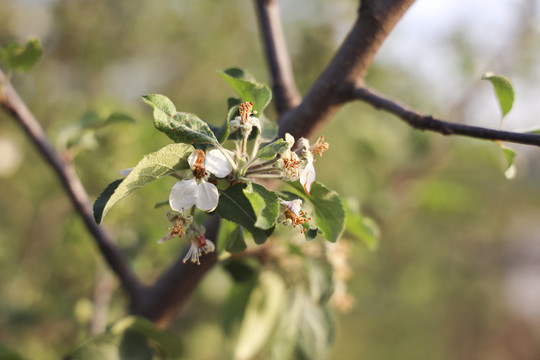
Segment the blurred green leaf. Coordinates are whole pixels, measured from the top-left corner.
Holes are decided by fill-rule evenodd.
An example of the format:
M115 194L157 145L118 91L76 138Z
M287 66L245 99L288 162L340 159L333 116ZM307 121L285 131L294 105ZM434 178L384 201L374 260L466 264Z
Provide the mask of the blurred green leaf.
M161 359L179 359L182 354L182 348L179 339L167 332L156 329L153 323L148 320L141 317L130 316L122 319L111 326L105 333L90 338L86 340L75 350L64 359L69 360L151 360L157 357Z
M38 61L42 55L43 51L39 39L33 38L23 45L13 42L7 44L0 49L0 59L7 71L12 70L23 72L30 70Z
M281 277L272 272L266 271L259 276L259 281L256 287L252 290L248 301L238 337L234 358L240 360L245 360L252 359L262 348L267 342L272 334L282 309L285 290L285 284Z
M515 92L513 86L511 82L508 78L489 72L487 72L482 75L482 80L487 80L491 82L494 88L496 96L500 105L503 117L511 110L514 102Z
M310 294L301 286L297 286L293 290L285 306L274 337L271 351L274 359L287 360L295 360L299 359L312 360L325 359L327 355L334 338L334 324L327 307L314 300Z
M380 236L380 229L374 220L365 217L358 211L354 212L349 206L344 206L346 215L345 231L363 242L370 250L374 250L378 247Z
M257 219L257 217L250 202L244 194L243 189L246 185L244 184L237 184L221 192L217 209L216 210L221 217L234 222L242 226L251 233L256 243L261 244L265 242L267 238L273 231L273 229L265 230L259 228L255 226Z
M217 73L238 93L243 102L253 102L253 110L260 114L268 105L272 97L270 88L265 84L255 81L251 75L238 68L231 68Z
M55 139L59 147L63 149L70 149L72 154L77 150L88 149L92 149L98 146L99 143L96 137L96 132L111 125L122 123L134 123L135 121L132 117L124 113L114 112L106 116L102 115L95 111L89 111L82 116L77 123L62 128Z
M305 198L312 204L316 215L316 224L322 231L325 238L330 241L333 242L337 241L344 228L345 222L345 211L339 196L335 191L329 189L320 183L316 181L312 184L310 195ZM303 188L299 182L291 182L289 183L298 193L302 194Z
M100 223L112 206L120 200L134 191L152 182L170 174L176 171L188 169L189 165L186 160L193 150L192 146L185 144L170 144L156 152L146 155L130 172L122 182L118 180L109 185L96 201L94 204L94 216L97 223Z
M1 343L0 344L0 359L5 360L24 360L26 359L13 350L5 346Z
M224 250L230 253L239 253L243 251L247 248L244 237L242 227L233 222L229 221L225 219L221 219L218 233L217 242L217 250L218 254Z
M279 211L279 200L277 195L275 192L269 191L263 186L255 183L251 183L243 189L244 194L250 202L256 216L256 221L254 225L256 227L265 230L271 229L275 226Z
M208 144L219 145L218 141L207 123L200 119L195 115L190 113L176 112L175 106L166 96L160 95L147 95L142 98L147 104L154 108L153 114L155 127L160 131L166 134L169 138L178 143L196 144Z

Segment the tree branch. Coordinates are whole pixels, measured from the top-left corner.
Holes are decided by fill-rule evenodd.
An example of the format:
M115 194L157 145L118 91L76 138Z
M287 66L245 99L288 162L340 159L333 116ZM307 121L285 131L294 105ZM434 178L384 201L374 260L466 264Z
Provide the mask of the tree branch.
M393 28L415 0L362 0L358 17L350 32L330 63L313 85L300 105L296 108L283 114L279 120L279 137L283 137L288 132L295 137L309 137L325 124L344 103L351 100L350 88L361 82L380 47Z
M116 275L131 298L135 298L140 289L140 283L123 256L120 251L112 241L107 233L95 223L92 213L88 196L71 163L64 160L53 147L43 129L9 82L4 74L0 69L0 106L5 110L20 124L39 152L52 167L59 178L73 205L82 218L87 229L91 234L109 266Z
M279 6L277 0L255 0L260 27L262 39L272 79L272 88L276 110L281 114L292 108L296 107L301 102L301 97L296 87L289 55L287 49L279 14Z
M390 112L416 129L433 131L446 135L461 135L480 139L491 140L497 140L529 145L540 146L540 135L503 131L461 124L452 123L438 119L432 116L427 116L419 113L395 101L378 94L364 87L360 87L353 90L353 96L357 99L367 103L378 109L381 109Z

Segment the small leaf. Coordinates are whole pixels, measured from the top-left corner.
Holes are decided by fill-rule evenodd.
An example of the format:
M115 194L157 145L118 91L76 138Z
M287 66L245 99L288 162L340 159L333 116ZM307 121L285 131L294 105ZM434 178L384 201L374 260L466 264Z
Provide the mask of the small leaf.
M94 218L97 224L99 224L103 218L103 211L105 208L111 197L114 193L120 184L124 179L119 179L114 181L107 186L96 200L93 205L93 212Z
M8 71L9 70L13 70L23 72L30 70L38 61L42 55L43 51L39 39L33 38L28 41L24 46L14 42L8 44L0 49L0 59Z
M251 183L251 186L248 186L243 190L244 194L250 202L257 219L254 225L256 227L265 230L271 229L275 226L279 211L279 199L276 193L268 190L265 187L255 183Z
M265 84L255 81L251 75L238 68L231 68L217 73L236 91L236 92L244 102L250 101L254 103L253 110L260 114L266 107L269 103L272 97L270 88Z
M225 219L221 219L219 230L217 238L217 250L218 254L224 250L230 253L239 253L243 251L247 248L244 237L242 227L236 224Z
M289 144L283 139L279 139L265 146L259 150L256 156L261 159L267 159L267 160L275 158L276 154L281 154L286 151L289 147Z
M166 97L162 95L147 95L142 97L146 103L153 107L154 125L158 130L166 134L169 138L178 143L196 144L209 144L218 145L218 141L208 124L193 114L181 112L177 112L173 103Z
M494 88L496 96L500 105L503 117L511 110L514 102L515 92L511 81L507 78L503 76L497 75L490 72L487 72L482 75L482 80L487 80L491 82Z
M217 209L216 210L221 217L234 222L242 226L251 233L256 243L260 244L264 243L269 235L273 232L273 228L268 230L261 229L255 226L257 219L257 217L249 201L243 192L243 188L247 185L243 184L237 184L221 192Z
M132 192L152 182L179 170L189 169L189 165L186 159L193 151L193 147L185 144L170 144L156 152L146 155L131 171L123 181L118 180L109 185L98 199L94 205L94 216L98 224L102 221L106 214L114 204Z
M312 184L310 195L305 198L312 204L315 211L317 225L322 231L325 238L330 241L333 242L337 241L344 228L345 218L345 212L339 196L336 192L329 189L320 183L316 181ZM301 194L303 191L302 185L297 182L292 183L288 183L292 186Z
M495 142L500 148L502 150L505 157L506 161L505 177L508 179L511 179L515 177L516 173L516 169L514 163L515 159L517 155L515 151L505 146L501 143L499 141L495 141Z
M107 126L112 124L121 123L135 123L135 119L132 117L124 113L116 112L112 112L105 120L103 126Z

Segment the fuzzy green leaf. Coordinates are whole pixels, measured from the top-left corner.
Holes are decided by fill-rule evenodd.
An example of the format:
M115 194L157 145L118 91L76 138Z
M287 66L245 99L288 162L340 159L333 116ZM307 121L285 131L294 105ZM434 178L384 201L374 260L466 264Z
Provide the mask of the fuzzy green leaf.
M160 131L166 134L169 138L178 143L196 144L209 144L218 145L218 141L207 123L200 119L195 114L181 112L177 112L173 103L166 97L162 95L147 95L142 97L146 103L153 107L154 125Z
M256 156L261 159L267 159L267 160L275 158L276 154L281 154L286 151L289 147L289 144L283 139L279 139L265 146L259 150Z
M13 70L23 72L30 70L38 61L42 55L43 51L39 39L33 38L28 41L24 46L14 42L9 43L0 49L0 59L7 70Z
M329 189L320 183L316 181L312 184L310 195L305 198L312 204L315 211L317 225L323 233L323 236L328 240L332 242L337 241L344 228L345 220L345 212L339 195L334 191ZM289 183L299 194L303 194L303 189L299 182Z
M176 171L188 169L189 165L186 160L193 150L192 146L184 144L171 144L155 152L147 155L131 170L128 176L119 182L114 182L107 187L103 193L94 204L94 217L99 224L113 205L132 192L152 182L170 174Z
M217 73L236 91L236 93L241 97L242 101L250 101L254 103L253 110L260 114L267 106L271 100L272 97L270 88L265 84L255 81L251 75L238 68L231 68Z
M268 190L265 187L255 183L252 183L243 189L244 194L250 202L255 214L257 218L254 226L261 229L266 230L271 229L275 226L279 211L279 199L276 193Z
M237 184L221 192L217 209L216 210L220 216L230 221L232 221L242 226L251 233L256 243L261 244L265 242L267 238L273 231L273 229L264 230L255 226L257 220L257 216L250 202L243 191L245 184Z
M363 216L360 212L356 212L352 211L349 206L345 206L346 214L346 218L345 231L350 234L354 236L360 240L371 250L375 250L378 246L380 234L379 228L375 222L371 219Z
M502 112L503 118L511 110L514 102L515 93L514 88L510 80L506 77L494 74L490 72L487 72L482 75L482 79L490 81L492 84Z

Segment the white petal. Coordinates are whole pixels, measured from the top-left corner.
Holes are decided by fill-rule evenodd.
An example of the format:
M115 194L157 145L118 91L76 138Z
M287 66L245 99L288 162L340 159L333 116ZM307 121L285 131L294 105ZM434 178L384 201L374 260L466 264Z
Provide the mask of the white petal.
M205 253L214 252L215 250L215 246L213 242L207 239L206 240L206 244L204 248L203 249Z
M185 179L178 182L174 185L171 191L169 198L169 203L172 209L180 212L183 208L187 210L196 204L196 199L198 187L195 177L190 179Z
M252 126L258 127L259 133L262 133L260 122L258 118L256 117L251 116L250 118Z
M211 183L207 182L203 180L197 187L195 201L196 201L195 205L201 210L209 212L213 210L217 207L219 196L216 186Z
M295 140L293 136L291 134L287 133L285 135L285 140L288 144L289 145L289 149L295 144Z
M310 195L311 186L315 179L315 169L312 160L308 159L308 162L304 169L301 171L300 178L300 182L303 186L306 193L306 194Z
M204 159L204 152L201 150L196 150L192 152L188 158L188 162L191 168L193 168L198 159L201 157Z
M206 170L213 174L218 178L222 178L226 176L230 173L232 169L231 165L221 151L217 149L213 149L208 152L206 156L205 166Z

